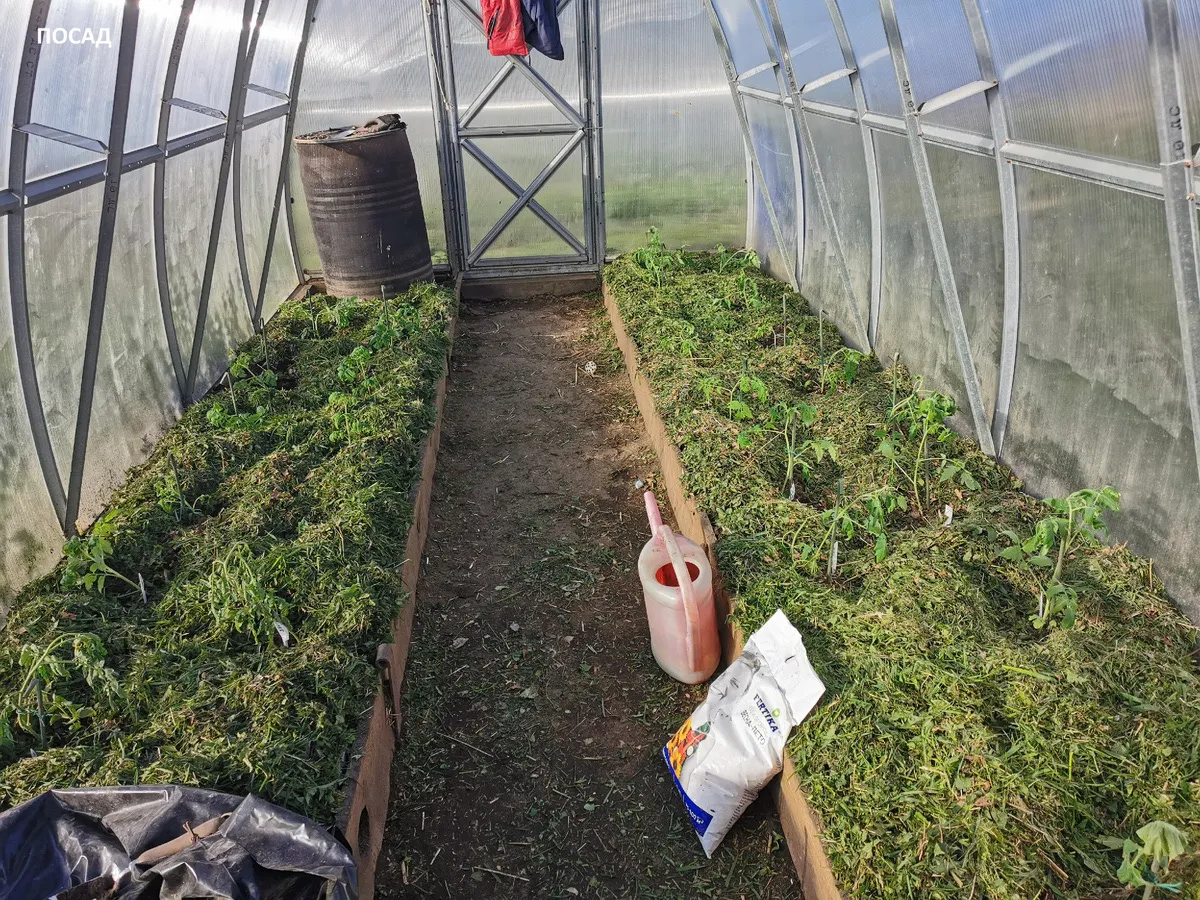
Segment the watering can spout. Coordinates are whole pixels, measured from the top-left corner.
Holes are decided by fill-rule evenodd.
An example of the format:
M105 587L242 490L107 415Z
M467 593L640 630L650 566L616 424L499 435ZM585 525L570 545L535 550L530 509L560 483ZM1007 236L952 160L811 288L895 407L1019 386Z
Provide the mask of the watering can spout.
M652 539L657 539L659 535L659 530L663 524L662 517L654 493L648 490L644 492L645 506L649 522Z

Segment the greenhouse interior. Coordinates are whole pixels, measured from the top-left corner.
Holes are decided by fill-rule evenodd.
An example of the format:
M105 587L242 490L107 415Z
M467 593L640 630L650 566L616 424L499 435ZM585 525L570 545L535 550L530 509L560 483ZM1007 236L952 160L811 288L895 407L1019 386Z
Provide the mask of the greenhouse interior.
M1200 123L1200 0L0 0L0 554L0 898L918 898L1200 898Z

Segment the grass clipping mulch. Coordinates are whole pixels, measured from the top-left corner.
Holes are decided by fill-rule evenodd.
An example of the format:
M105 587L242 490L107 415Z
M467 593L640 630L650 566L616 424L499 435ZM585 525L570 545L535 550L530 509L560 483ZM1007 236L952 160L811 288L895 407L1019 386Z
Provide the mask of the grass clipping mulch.
M1162 820L1186 832L1193 851L1200 845L1200 699L1195 630L1168 600L1146 561L1100 541L1102 513L1116 500L1113 491L1076 496L1057 511L1024 493L1011 473L944 426L954 401L923 389L908 374L843 348L835 327L810 314L802 298L758 272L753 254L671 254L654 238L650 247L610 265L606 277L683 462L685 486L714 521L721 570L735 595L734 619L749 634L779 606L800 629L829 693L788 745L823 830L823 843L844 895L857 898L1004 898L1129 896L1117 879L1124 841L1150 821ZM1184 896L1200 897L1194 853L1174 862L1163 882L1182 883ZM1155 877L1128 846L1129 870Z
M405 601L401 575L422 440L435 420L434 397L449 343L453 295L427 283L388 303L317 296L292 301L235 355L228 381L186 412L113 498L109 511L86 536L71 541L59 570L27 587L17 598L0 641L0 810L57 786L180 783L259 795L328 824L335 818L358 726L376 693L375 648L390 639L390 623Z

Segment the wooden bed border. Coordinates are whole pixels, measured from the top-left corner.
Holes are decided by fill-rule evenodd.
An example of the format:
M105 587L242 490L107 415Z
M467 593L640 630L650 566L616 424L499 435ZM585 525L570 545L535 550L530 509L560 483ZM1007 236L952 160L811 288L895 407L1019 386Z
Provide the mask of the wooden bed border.
M629 336L614 298L606 285L603 289L604 304L623 357L640 413L661 469L669 501L680 529L685 536L706 548L713 573L714 601L721 626L721 641L726 664L739 656L744 645L744 635L731 618L732 599L723 586L714 555L715 535L708 517L685 491L682 482L683 469L677 446L670 438L656 406L650 383L640 369L637 350ZM785 754L783 773L773 780L769 788L776 803L783 832L806 900L842 900L820 838L820 824L803 791L791 758Z
M392 624L392 643L380 646L377 658L381 684L371 709L360 723L347 780L346 795L336 823L352 849L358 868L359 900L373 900L376 870L382 848L390 794L390 773L400 721L402 686L412 634L421 561L428 532L429 515L457 315L449 323L450 346L447 350L435 395L435 422L422 442L420 478L408 495L414 516L405 545L401 576L407 597L404 607Z

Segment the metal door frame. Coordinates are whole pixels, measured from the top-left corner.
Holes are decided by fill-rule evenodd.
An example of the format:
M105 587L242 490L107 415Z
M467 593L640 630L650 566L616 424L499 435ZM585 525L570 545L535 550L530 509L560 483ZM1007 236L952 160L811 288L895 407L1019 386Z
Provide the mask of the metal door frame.
M476 0L424 0L427 44L448 255L453 273L474 277L529 276L597 272L604 264L605 236L599 38L599 0L556 0L559 15L575 7L577 40L573 48L578 58L580 113L522 56L497 57L501 67L472 103L460 113L455 81L450 19L453 6L482 34L486 33ZM526 77L566 119L563 123L519 126L472 126L472 122L509 77ZM473 142L475 138L520 137L558 135L568 138L567 143L528 185L522 185ZM514 196L513 204L474 248L471 243L463 154L471 156ZM536 195L580 146L583 174L581 187L584 212L584 239L581 243L562 223L537 202ZM578 253L484 260L483 255L526 208Z

